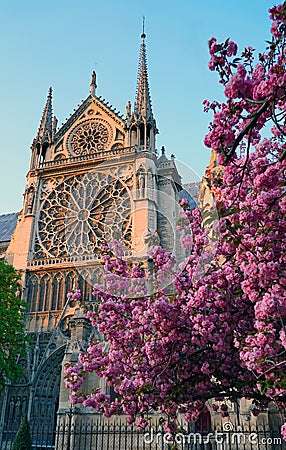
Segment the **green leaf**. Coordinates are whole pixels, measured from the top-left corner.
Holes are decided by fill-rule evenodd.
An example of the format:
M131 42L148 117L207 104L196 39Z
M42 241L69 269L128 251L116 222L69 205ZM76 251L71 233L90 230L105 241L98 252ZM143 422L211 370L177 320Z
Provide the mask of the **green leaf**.
M21 299L18 293L20 276L13 266L8 264L4 261L0 261L0 385L4 385L7 380L14 381L22 375L22 370L17 361L26 355L28 338L25 332L25 314L26 305Z

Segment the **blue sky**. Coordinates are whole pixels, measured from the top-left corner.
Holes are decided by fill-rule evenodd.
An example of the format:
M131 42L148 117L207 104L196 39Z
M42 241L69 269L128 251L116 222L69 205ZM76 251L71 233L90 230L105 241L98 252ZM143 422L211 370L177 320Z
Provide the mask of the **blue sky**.
M212 1L179 0L175 1L145 1L129 0L125 1L53 0L47 2L2 0L0 11L0 54L1 60L0 83L0 150L1 166L0 189L1 194L0 214L13 212L21 210L26 174L29 168L30 145L37 131L49 86L53 87L53 106L60 125L89 93L89 86L92 69L97 72L97 95L101 95L124 114L127 100L133 101L135 95L142 17L146 17L146 39L150 86L154 112L160 132L157 141L157 149L165 146L168 154L174 153L177 159L193 169L200 178L208 162L210 153L202 143L212 116L203 113L202 102L205 98L210 100L222 98L222 90L217 81L217 75L208 70L208 39L213 36L223 40L229 37L238 43L240 50L249 44L261 52L270 36L268 9L278 2L268 0Z

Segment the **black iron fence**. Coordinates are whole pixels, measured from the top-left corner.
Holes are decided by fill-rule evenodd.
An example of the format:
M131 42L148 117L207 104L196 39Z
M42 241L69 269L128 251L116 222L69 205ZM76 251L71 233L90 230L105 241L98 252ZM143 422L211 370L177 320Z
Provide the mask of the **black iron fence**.
M227 429L222 425L211 431L202 430L186 429L179 429L173 437L164 432L159 422L154 422L148 429L140 430L128 425L123 421L114 421L100 420L86 423L74 421L74 417L66 417L54 431L52 424L50 429L41 427L40 423L33 426L32 433L33 450L45 450L49 449L58 450L169 450L175 448L183 450L286 450L286 446L278 430L270 430L265 427L253 427L245 429L241 427ZM13 441L16 433L7 431L2 434L2 441L0 445L0 450L11 450Z

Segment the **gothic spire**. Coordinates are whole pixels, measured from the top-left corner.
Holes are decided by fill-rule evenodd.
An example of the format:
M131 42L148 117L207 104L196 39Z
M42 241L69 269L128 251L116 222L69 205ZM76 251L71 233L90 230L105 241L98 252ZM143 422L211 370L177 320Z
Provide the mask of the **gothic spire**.
M37 135L37 138L42 138L42 139L49 136L51 139L53 132L53 127L52 106L52 89L50 86L48 93L47 99L43 113Z
M151 99L150 95L148 79L148 72L147 63L146 48L145 41L146 35L144 31L144 17L143 19L143 31L141 36L142 40L141 44L139 60L139 64L136 95L134 109L135 115L139 118L141 118L146 121L153 118Z

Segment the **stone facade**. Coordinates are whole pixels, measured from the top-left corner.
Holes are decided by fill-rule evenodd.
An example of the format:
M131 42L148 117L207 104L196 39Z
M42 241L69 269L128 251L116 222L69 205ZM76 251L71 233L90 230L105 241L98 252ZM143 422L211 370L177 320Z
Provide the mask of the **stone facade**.
M0 399L1 414L0 431L5 434L9 430L16 430L24 413L28 413L32 429L40 420L43 430L56 423L70 408L69 395L61 381L63 361L74 359L94 332L75 305L66 300L66 293L73 288L81 289L84 302L92 304L92 285L103 278L100 248L103 243L119 236L123 239L126 256L130 261L147 261L148 246L144 240L159 230L160 241L167 249L176 253L179 247L175 227L178 216L178 195L181 190L181 179L173 158L167 159L163 148L162 155L158 157L156 147L156 136L158 132L152 110L147 71L145 37L143 33L140 52L137 90L133 112L129 101L126 108L126 118L121 116L101 98L96 96L96 74L93 72L88 96L59 130L52 109L52 89L50 88L37 135L31 144L31 161L25 190L23 207L9 245L5 244L6 260L22 273L22 286L23 298L28 303L27 328L31 340L27 359L20 361L24 369L24 375L15 385L7 385Z
M186 195L194 207L198 185L190 184L187 192L181 188L181 178L177 170L174 157L167 158L164 148L159 158L156 148L156 136L158 132L152 110L147 71L145 36L143 32L140 52L137 90L133 111L129 101L126 107L126 117L122 117L104 100L96 95L96 74L93 72L88 96L59 130L52 110L52 92L50 88L37 135L31 144L31 161L25 190L23 207L20 213L0 216L0 258L4 257L22 273L22 295L28 305L27 328L30 338L28 357L19 361L23 368L23 376L13 385L8 384L0 394L0 437L17 430L22 416L27 412L32 430L40 425L42 432L49 431L50 445L54 443L50 430L70 415L69 393L63 384L63 366L66 361L76 361L78 354L96 332L84 317L78 305L66 300L66 293L74 288L80 288L85 304L93 305L92 287L95 282L104 279L100 249L103 243L119 236L123 239L126 257L129 261L147 261L147 237L155 236L166 249L176 254L179 260L184 257L175 228L178 217L178 198ZM254 425L268 424L268 411L256 418L250 414L252 402L243 400L229 404L230 417L227 421ZM221 174L214 152L199 191L200 206L213 204L213 194L210 188L210 179ZM72 422L92 419L94 415L93 411L73 409ZM220 416L208 413L203 422L208 429L221 421ZM101 381L92 375L86 382L90 386L97 385L105 389ZM273 405L270 418L275 425L280 421L279 415ZM64 441L59 448L67 448Z

